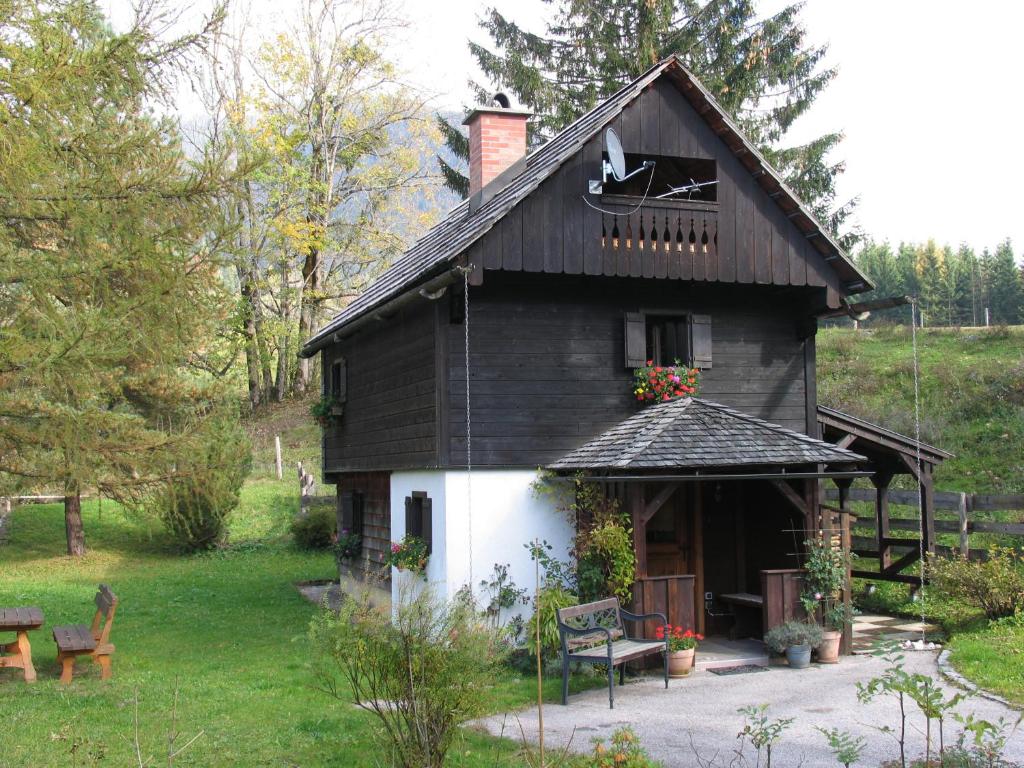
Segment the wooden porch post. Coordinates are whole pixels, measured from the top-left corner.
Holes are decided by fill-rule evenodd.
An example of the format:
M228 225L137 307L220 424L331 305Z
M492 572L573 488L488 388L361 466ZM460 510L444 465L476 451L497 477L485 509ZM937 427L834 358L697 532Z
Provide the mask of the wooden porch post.
M633 541L637 562L636 575L638 579L646 576L648 567L646 541L646 522L644 515L646 507L642 483L628 483L626 489L627 503L633 530Z
M922 490L921 507L921 533L924 551L934 555L936 544L935 517L933 469L932 465L922 462L921 471Z
M839 492L840 526L841 546L846 556L846 568L842 598L847 617L852 619L852 608L851 563L849 557L851 546L849 503L849 494L852 478L835 479ZM852 645L852 623L846 622L843 627L840 651L841 655L849 655Z
M880 470L872 476L871 481L876 489L876 536L879 559L879 571L883 571L891 565L891 552L888 542L890 535L890 521L888 499L888 489L893 476L892 472Z

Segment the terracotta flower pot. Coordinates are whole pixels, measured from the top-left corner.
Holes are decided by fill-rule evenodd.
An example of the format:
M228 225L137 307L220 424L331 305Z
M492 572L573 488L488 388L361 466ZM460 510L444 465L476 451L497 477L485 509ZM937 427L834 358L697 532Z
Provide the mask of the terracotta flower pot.
M669 678L681 678L689 675L694 665L695 649L691 648L685 650L670 652L668 657L669 673Z
M817 649L817 661L820 663L838 663L839 657L839 650L842 634L841 632L833 630L828 630L823 632L822 640Z

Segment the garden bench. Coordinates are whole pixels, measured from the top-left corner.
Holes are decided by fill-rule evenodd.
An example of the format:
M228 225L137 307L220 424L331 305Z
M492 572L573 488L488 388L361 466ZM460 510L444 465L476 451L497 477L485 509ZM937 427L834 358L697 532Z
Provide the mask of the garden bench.
M728 605L735 620L730 631L730 639L736 640L745 637L757 635L758 631L752 628L760 624L765 599L760 595L745 592L741 593L722 594L720 598L722 602Z
M61 682L66 684L72 681L75 658L81 655L90 655L101 666L101 680L109 679L111 675L111 657L116 647L108 641L118 601L116 596L107 585L100 584L95 599L97 609L90 627L83 624L54 627L53 636L58 648L57 661L62 665Z
M667 618L660 613L634 614L621 608L617 597L556 610L556 616L560 637L562 660L562 704L567 705L570 667L571 662L607 665L610 709L614 707L614 667L619 666L619 685L624 683L625 662L659 653L663 654L665 687L668 687L668 665L667 640L652 640L628 637L623 620L634 622L657 618L662 626L667 624Z

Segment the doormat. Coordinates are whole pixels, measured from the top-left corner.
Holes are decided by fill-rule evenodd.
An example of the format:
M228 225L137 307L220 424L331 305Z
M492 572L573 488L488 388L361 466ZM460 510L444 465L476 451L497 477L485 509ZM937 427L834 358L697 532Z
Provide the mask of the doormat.
M760 672L768 671L768 668L764 666L751 664L740 665L714 668L709 668L707 671L717 675L733 675Z

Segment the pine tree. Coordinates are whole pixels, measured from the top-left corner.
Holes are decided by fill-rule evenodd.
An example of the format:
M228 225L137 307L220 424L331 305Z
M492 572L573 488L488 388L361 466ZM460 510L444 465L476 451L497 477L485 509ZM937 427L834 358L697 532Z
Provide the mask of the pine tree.
M985 279L992 322L1002 324L1016 324L1021 322L1024 305L1024 282L1022 282L1021 272L1016 263L1011 242L1008 238L999 244L986 265Z
M137 501L173 476L176 460L193 452L205 418L217 408L216 393L204 376L189 365L213 345L224 318L217 251L223 232L216 199L232 186L217 156L188 160L175 122L155 117L146 103L168 90L174 72L207 32L166 42L153 33L168 21L150 4L127 33L113 33L94 0L14 1L2 23L0 86L5 113L0 125L4 162L0 164L0 318L0 487L57 487L64 495L68 554L79 555L86 551L79 499L86 489L124 501Z
M780 146L795 119L805 113L837 72L821 65L828 48L811 44L798 18L800 4L791 4L769 17L758 18L754 0L545 0L558 8L554 19L541 34L525 30L490 8L480 24L490 37L493 49L471 42L470 51L491 84L510 92L537 116L532 125L534 142L547 138L666 56L677 53L787 179L788 183L833 231L839 231L857 201L836 205L835 182L844 165L829 160L829 153L842 139L841 133L828 133L802 146ZM438 118L451 155L463 161L469 156L465 138L457 128ZM457 167L439 158L448 187L465 197L469 183ZM473 83L478 98L485 102L488 89Z

